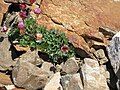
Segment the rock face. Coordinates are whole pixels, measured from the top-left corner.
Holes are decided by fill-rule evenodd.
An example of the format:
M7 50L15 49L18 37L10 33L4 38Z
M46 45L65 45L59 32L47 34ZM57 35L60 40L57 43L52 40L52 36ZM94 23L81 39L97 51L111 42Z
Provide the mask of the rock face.
M119 30L120 26L120 19L119 15L120 11L119 9L120 7L120 3L119 1L117 2L113 0L91 0L93 1L87 0L42 0L41 4L42 14L39 18L38 21L39 24L43 24L49 28L55 28L60 29L60 30L65 32L69 39L74 45L76 47L78 47L89 51L89 49L88 45L85 40L81 36L88 36L90 40L91 39L96 40L96 39L100 41L100 42L105 40L103 40L103 35L101 35L98 31L98 29L100 26L107 27L117 30ZM88 37L84 37L86 38Z
M26 62L20 61L20 63L19 61L13 69L12 74L13 81L16 86L26 88L24 89L31 90L36 90L44 87L47 82L47 81L49 77L48 73L47 72L43 70L28 62Z
M104 71L100 71L102 70L99 66L98 61L92 59L86 58L84 60L85 63L82 68L83 79L84 85L84 90L109 90L108 86L107 85L106 79L103 73L103 72L106 73Z
M2 22L4 13L6 12L8 8L8 4L5 4L3 0L0 0L0 25L1 23Z
M120 77L119 70L120 68L120 32L119 32L115 35L114 35L109 46L107 47L108 55L110 59L111 63L116 74L119 74L118 77Z
M118 83L120 83L119 81L120 79L120 32L119 32L115 35L114 35L111 41L109 46L107 48L109 58L114 71L118 79ZM120 85L118 84L117 88L118 86L118 89L120 89Z

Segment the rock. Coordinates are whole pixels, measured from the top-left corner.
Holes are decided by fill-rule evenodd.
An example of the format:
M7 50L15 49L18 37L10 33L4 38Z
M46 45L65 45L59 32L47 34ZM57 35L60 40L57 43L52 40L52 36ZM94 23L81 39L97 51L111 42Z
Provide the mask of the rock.
M55 73L51 70L54 66L52 63L48 62L43 62L43 65L42 63L41 69L42 69L47 72L51 75Z
M82 82L80 76L80 74L78 73L76 74L72 74L74 75L68 74L66 75L61 77L61 82L63 89L64 90L83 90L83 87Z
M9 85L5 86L6 90L12 90L16 87L13 85Z
M14 24L17 24L18 18L17 20L18 16L17 17L18 13L14 12L11 13L7 13L4 21L3 20L3 24L7 25L6 26L11 28ZM11 24L11 22L12 22L12 23Z
M76 74L74 74L70 80L68 88L68 90L83 90L83 87L82 82L80 76L80 74L78 73Z
M114 35L111 41L109 46L107 48L108 54L111 64L113 67L114 71L120 80L120 70L119 72L120 66L120 32L119 32L115 35Z
M107 57L106 57L103 49L100 49L94 52L94 53L97 58L98 59L100 64L104 64L104 63L108 62L108 61Z
M7 3L25 3L29 5L31 4L30 0L3 0Z
M118 79L118 82L117 83L120 83L120 32L119 32L115 35L114 35L111 41L109 46L107 47L108 55L108 56L110 60L110 62L116 75ZM118 89L120 89L120 85L118 84ZM114 75L114 74L113 73L113 75Z
M100 33L101 31L105 36L106 37L112 38L117 32L109 28L105 27L100 27L99 29Z
M20 61L29 62L35 65L40 65L44 62L43 61L40 57L39 59L38 51L36 50L32 51L30 50L20 56L19 59Z
M56 72L60 72L62 70L62 66L58 64L56 66Z
M76 60L75 61L75 57L73 57L69 59L64 63L66 64L63 64L62 69L62 71L68 73L68 74L72 74L76 73L79 69L79 67Z
M12 82L9 75L3 74L5 73L0 73L0 84L7 85L11 85L12 83Z
M4 3L4 1L2 0L0 0L0 25L1 25L3 18L5 12L6 12L8 8L8 4Z
M68 88L70 80L72 77L72 75L70 74L66 74L68 75L62 76L60 80L61 80L61 84L63 88L63 90L70 90Z
M109 90L108 86L107 85L106 79L103 74L99 66L98 61L88 58L85 58L84 61L85 63L82 68L83 80L84 86L84 90Z
M47 83L44 89L45 90L63 90L61 84L60 86L60 81L61 75L60 77L60 72L56 72L49 82Z
M11 46L10 42L9 42L7 37L5 38L4 39L0 44L0 64L1 70L6 70L11 68L12 65L13 67L15 63L12 59L12 51L10 51L10 46Z
M69 38L70 42L72 42L75 47L83 49L89 51L89 46L81 35L85 34L96 37L96 38L101 37L101 34L99 32L99 27L103 27L105 26L114 30L119 31L120 25L120 19L119 15L120 11L119 9L120 7L120 3L112 0L91 0L93 1L87 0L49 0L42 0L41 5L42 13L38 19L38 23L41 24L41 23L47 27L49 29L54 28L61 31L65 32L66 36ZM104 42L104 35L100 40Z
M13 69L12 74L12 78L15 85L19 87L22 87L28 90L36 90L42 88L46 85L47 81L48 81L49 75L46 71L43 70L28 62L20 61L18 61L18 62L14 68Z

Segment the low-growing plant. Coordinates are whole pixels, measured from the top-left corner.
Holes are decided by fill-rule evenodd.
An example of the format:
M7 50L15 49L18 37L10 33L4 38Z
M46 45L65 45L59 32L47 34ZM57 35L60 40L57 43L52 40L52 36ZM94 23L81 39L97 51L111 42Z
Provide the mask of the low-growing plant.
M16 25L10 30L8 35L9 35L10 40L13 42L13 41L17 41L19 45L24 47L29 46L30 48L37 49L41 52L48 54L49 58L50 58L51 62L56 63L58 63L60 59L65 60L73 56L74 56L74 48L70 42L69 44L69 41L63 32L59 32L58 30L51 29L53 30L47 30L44 26L40 25L37 24L35 18L34 20L31 16L30 18L26 18L21 24L21 22L19 23L18 21L18 25Z

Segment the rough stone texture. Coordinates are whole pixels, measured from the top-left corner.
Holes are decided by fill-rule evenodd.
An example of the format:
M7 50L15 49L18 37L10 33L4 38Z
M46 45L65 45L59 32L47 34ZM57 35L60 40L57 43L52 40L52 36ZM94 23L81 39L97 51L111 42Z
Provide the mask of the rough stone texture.
M61 84L63 88L63 90L83 90L83 87L82 82L80 76L80 75L81 74L77 73L75 74L71 75L73 74L68 74L64 76L61 77Z
M36 90L44 87L48 80L49 76L47 72L43 70L28 62L26 62L20 61L20 63L19 61L13 69L12 74L12 78L15 85L19 87L22 87L28 90Z
M78 47L86 50L89 51L89 48L87 44L81 35L86 35L90 38L89 39L99 40L101 42L105 42L103 38L104 38L103 35L100 34L98 28L102 26L117 30L119 30L120 26L120 18L119 16L120 12L119 7L120 9L120 3L119 1L117 2L113 0L42 0L41 6L42 12L42 13L39 17L38 22L39 24L43 24L49 28L55 28L65 32L70 41L74 44L75 47Z
M120 32L119 32L115 35L114 35L111 41L109 46L107 47L108 55L114 70L117 75L118 73L117 77L118 76L120 80L120 70L119 72L120 68Z
M54 73L51 69L53 68L53 64L49 62L43 62L42 67L41 65L41 69L42 69L47 72L51 75L55 74Z
M1 70L5 70L10 68L10 66L13 66L15 64L13 60L12 59L12 54L10 50L10 42L9 42L7 37L5 38L4 39L0 44L0 64Z
M68 90L69 83L71 78L72 78L72 75L71 74L67 74L67 75L61 77L60 82L61 80L61 84L63 88L63 90Z
M7 85L11 85L12 83L12 82L9 75L3 74L5 73L0 73L0 84Z
M114 71L118 79L117 86L118 89L120 89L120 32L119 32L115 35L114 35L111 41L109 46L107 48L109 58Z
M33 51L30 50L20 56L19 59L20 61L29 62L35 65L40 65L44 62L43 61L40 57L39 59L38 53L39 52L35 50Z
M73 57L69 59L64 63L66 64L63 64L62 69L62 71L67 73L70 74L76 73L79 69L79 67L76 60L75 61L75 57Z
M104 63L108 62L108 61L107 57L106 57L103 49L100 49L94 52L94 53L96 57L99 61L100 64L104 64Z
M104 71L100 71L102 70L99 66L98 61L92 59L86 58L84 60L85 63L82 68L83 79L84 85L84 90L109 90L108 86L107 85L106 79L103 73L106 73Z
M8 8L8 4L4 3L4 1L2 0L0 0L0 24L1 24L3 17L4 13L6 12Z
M44 89L45 90L63 90L62 86L60 85L60 81L61 75L60 77L60 72L56 72L49 82L47 83Z
M69 83L68 90L83 90L83 87L82 82L80 76L80 74L78 73L76 74L74 74L71 79Z

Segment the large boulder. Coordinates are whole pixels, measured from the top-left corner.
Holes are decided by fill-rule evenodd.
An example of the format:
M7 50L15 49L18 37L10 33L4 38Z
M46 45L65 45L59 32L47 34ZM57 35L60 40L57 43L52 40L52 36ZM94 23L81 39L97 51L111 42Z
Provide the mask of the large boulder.
M110 46L109 44L107 48L108 54L108 56L110 60L112 66L115 73L116 77L117 75L118 80L117 81L113 81L115 77L115 75L113 78L112 76L112 81L110 82L115 82L113 83L117 84L117 88L120 89L120 83L119 85L120 81L120 32L119 32L115 35L114 35L110 43ZM113 75L114 75L114 74L113 73Z
M12 78L15 85L19 87L22 87L28 90L35 90L43 88L46 84L48 80L49 76L47 72L43 70L28 62L22 61L18 61L15 67L13 68L12 73Z
M92 59L86 58L84 60L85 63L82 68L83 80L84 86L84 90L109 90L109 87L107 85L106 76L105 78L106 73L104 69L100 69L104 67L100 67L98 61Z
M39 24L43 24L44 25L48 27L46 28L55 28L65 32L70 41L72 42L75 47L78 47L86 50L89 51L89 47L84 38L92 39L96 41L103 42L105 43L106 39L105 41L104 36L100 33L98 28L102 26L105 27L111 28L117 30L119 30L120 26L120 16L119 18L120 9L119 11L120 6L120 2L117 2L113 0L42 0L41 5L42 13L37 20Z

